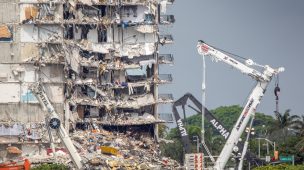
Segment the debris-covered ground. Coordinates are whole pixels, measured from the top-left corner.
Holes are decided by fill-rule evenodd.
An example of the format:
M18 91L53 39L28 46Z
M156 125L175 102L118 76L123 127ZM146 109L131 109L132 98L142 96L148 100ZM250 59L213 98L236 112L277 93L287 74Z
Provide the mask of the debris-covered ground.
M161 157L158 144L147 134L128 131L124 133L120 132L112 132L104 130L95 130L93 131L78 131L73 133L72 137L74 144L77 148L86 164L87 168L92 169L96 168L97 169L176 169L180 167L179 163L169 158ZM58 162L58 163L69 164L72 168L73 166L68 154L64 148L63 148L56 151L56 159L52 153L41 155L32 155L31 158L34 161L31 163Z

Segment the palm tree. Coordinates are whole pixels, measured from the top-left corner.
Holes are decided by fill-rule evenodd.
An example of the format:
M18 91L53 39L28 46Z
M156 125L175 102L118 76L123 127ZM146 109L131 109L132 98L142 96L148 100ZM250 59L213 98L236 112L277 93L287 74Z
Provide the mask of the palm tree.
M169 129L168 125L167 127L165 123L161 123L159 124L158 125L158 133L160 138L165 138L168 132L167 132Z
M298 133L301 137L301 140L296 144L296 148L300 151L302 151L300 152L304 151L304 115L302 115L300 120L298 120L296 128L298 132Z
M283 114L278 112L276 112L275 122L274 123L270 130L271 132L271 137L277 139L281 139L283 138L284 143L287 135L293 134L296 132L298 123L299 123L298 118L299 120L299 116L295 115L290 115L290 109L287 109Z
M297 122L296 125L296 127L295 127L299 135L304 137L304 116L303 114Z

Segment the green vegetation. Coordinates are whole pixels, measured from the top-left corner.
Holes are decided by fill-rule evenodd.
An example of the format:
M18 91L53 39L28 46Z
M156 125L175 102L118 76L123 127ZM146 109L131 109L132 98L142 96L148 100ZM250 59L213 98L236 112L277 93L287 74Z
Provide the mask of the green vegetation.
M282 164L274 166L271 165L259 167L254 168L254 170L302 170L304 169L304 165L296 165L294 166L285 164Z
M61 164L44 164L31 168L31 170L66 170L70 169L65 165Z
M253 153L258 154L258 142L257 137L266 138L276 142L276 147L280 155L295 155L295 163L301 164L304 160L304 115L301 119L297 116L291 114L289 109L282 113L276 113L274 117L260 113L256 113L253 127L255 130L255 135L251 136L249 148ZM163 135L166 139L175 141L174 143L166 144L161 144L162 155L170 157L182 163L183 161L183 146L180 137L179 132L177 128L173 128L166 134L163 130ZM210 111L214 114L214 116L219 120L231 131L243 108L237 105L232 106L222 106ZM213 155L218 155L223 147L225 141L223 137L214 129L210 123L205 120L205 137L207 146L211 149ZM201 114L197 114L187 118L186 123L186 128L189 135L189 138L192 142L193 136L201 136ZM261 156L263 157L267 156L265 144L265 141L261 141ZM191 143L192 152L196 152L196 142ZM273 149L271 145L269 145L270 156L273 157ZM243 140L245 135L243 134Z

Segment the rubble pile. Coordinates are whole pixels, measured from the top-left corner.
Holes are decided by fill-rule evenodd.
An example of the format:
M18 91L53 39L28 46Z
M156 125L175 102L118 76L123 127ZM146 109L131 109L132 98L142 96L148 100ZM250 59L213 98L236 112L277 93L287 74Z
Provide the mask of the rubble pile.
M150 137L150 134L143 132L140 133L135 131L117 132L113 132L99 129L95 131L77 131L72 134L72 139L81 156L86 164L88 169L178 169L180 166L178 162L169 158L161 157L158 144ZM30 156L33 164L50 163L59 163L69 165L72 169L73 165L66 150L64 148L55 150L56 157L54 157L52 153L41 155L35 154Z
M90 166L97 166L105 168L116 169L122 168L129 169L165 169L163 168L173 169L179 167L179 164L175 161L168 158L160 158L160 151L158 146L149 135L150 134L139 133L128 131L126 133L112 132L104 130L100 130L97 132L92 132L78 131L73 134L73 140L80 144L83 150L83 157L89 162ZM105 146L109 148L114 148L119 152L115 153L103 153L102 146Z
M161 123L165 123L165 121L163 120L157 120L151 115L147 113L144 113L143 116L139 116L133 117L128 115L128 113L120 115L109 116L109 118L100 121L96 121L96 124L109 125L113 124L114 125L139 125L150 124Z

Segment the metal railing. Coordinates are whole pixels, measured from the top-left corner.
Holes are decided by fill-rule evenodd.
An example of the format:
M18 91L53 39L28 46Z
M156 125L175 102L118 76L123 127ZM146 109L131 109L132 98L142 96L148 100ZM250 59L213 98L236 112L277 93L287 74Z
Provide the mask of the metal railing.
M175 0L167 0L167 4L173 4Z
M158 63L161 64L173 64L174 62L174 58L172 54L160 54L158 58Z
M172 94L158 94L158 102L163 103L169 102L173 102L174 99Z
M161 45L168 44L172 44L174 40L173 41L173 36L169 34L165 34L167 35L159 35L159 42Z
M160 18L160 23L163 24L171 24L175 22L175 18L174 15L161 15Z
M164 120L168 123L173 123L174 121L172 113L160 113L159 115L159 119Z
M170 34L161 34L163 35L159 35L159 39L162 39L169 40L173 41L173 36Z
M161 83L172 82L173 80L173 78L171 74L159 74L158 77L158 81Z

